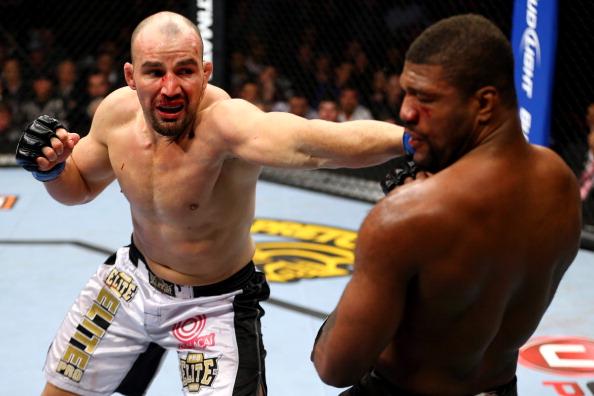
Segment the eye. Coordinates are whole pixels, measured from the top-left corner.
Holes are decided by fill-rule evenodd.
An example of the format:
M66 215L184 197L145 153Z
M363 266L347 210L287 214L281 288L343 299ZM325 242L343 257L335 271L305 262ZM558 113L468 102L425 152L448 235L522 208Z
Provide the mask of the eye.
M194 70L189 68L183 68L185 69L181 69L177 72L181 75L190 75L194 73Z
M434 101L434 97L429 95L421 94L417 94L417 100L421 103L427 104L430 103Z
M152 70L147 70L145 73L150 76L155 77L161 77L165 74L164 73L162 70L154 69Z

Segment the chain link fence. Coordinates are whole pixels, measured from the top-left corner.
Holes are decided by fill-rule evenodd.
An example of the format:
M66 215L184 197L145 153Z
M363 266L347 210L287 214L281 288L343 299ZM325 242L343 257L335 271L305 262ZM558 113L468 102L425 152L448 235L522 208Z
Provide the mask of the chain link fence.
M398 82L404 54L409 44L425 27L444 17L469 12L483 14L496 23L509 38L511 31L513 0L325 0L225 0L224 5L224 62L215 63L215 71L224 70L223 77L216 80L233 96L249 100L267 111L289 111L310 118L337 119L372 118L398 123L401 95ZM123 63L129 59L129 41L131 32L139 21L156 11L169 10L181 13L195 20L197 7L205 1L110 0L78 2L63 0L3 0L0 4L0 94L0 152L12 153L21 128L38 114L50 113L64 120L71 130L85 135L97 105L106 94L123 85ZM594 101L594 81L591 75L593 38L589 31L589 22L594 19L594 3L588 0L574 0L570 3L559 1L559 24L555 83L552 116L551 145L565 160L579 177L586 163L588 126L585 109ZM376 185L394 162L360 170L345 170L298 172L290 175L266 169L263 178L325 191L330 183L327 175L337 175L344 192L333 189L332 193L375 202L380 195ZM584 209L586 222L594 225L594 209L591 203ZM0 158L0 162L11 163L11 153Z

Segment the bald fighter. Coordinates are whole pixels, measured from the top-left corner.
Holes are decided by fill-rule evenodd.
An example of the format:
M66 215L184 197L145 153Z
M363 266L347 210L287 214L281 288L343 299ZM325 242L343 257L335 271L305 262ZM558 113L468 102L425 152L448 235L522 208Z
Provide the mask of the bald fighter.
M261 302L270 295L265 278L251 262L255 247L249 232L254 216L255 188L262 166L305 168L363 167L381 163L402 153L403 128L380 121L359 121L340 124L318 120L308 120L286 113L265 113L244 100L232 99L222 90L208 84L213 65L202 60L203 43L196 25L179 15L163 11L146 19L134 30L131 41L132 62L124 65L127 86L112 93L100 104L87 137L82 138L65 130L58 120L43 116L28 126L18 148L17 160L44 184L51 197L69 206L89 202L116 179L129 204L133 226L132 244L119 249L91 278L65 319L48 353L44 371L48 382L43 395L83 394L88 395L109 395L116 391L128 395L142 394L152 379L166 348L178 352L184 394L200 391L200 395L253 395L266 393L264 361L265 353L260 333Z
M421 170L414 181L410 176L373 207L360 228L355 254L354 273L335 309L321 329L311 356L322 381L341 388L353 385L343 395L424 395L429 396L516 395L516 368L519 349L533 333L554 296L563 275L578 252L580 233L580 200L575 176L558 155L546 148L528 144L521 131L514 85L512 49L503 33L488 20L475 14L447 18L424 31L407 50L401 82L405 94L400 115L411 135L414 162Z

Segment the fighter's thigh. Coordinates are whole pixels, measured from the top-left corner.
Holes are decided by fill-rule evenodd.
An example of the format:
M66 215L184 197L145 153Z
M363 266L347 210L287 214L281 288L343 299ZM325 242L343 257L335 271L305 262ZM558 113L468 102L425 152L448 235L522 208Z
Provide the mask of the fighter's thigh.
M79 396L75 393L69 392L56 387L50 383L46 383L46 385L42 392L41 396Z
M89 281L64 319L48 352L44 371L48 382L59 388L67 391L92 395L111 394L118 387L141 353L145 351L149 343L145 336L141 304L136 299L141 298L131 293L121 293L122 289L115 289L108 286L110 273L126 274L114 266L103 265ZM127 277L133 285L135 279L131 276ZM51 387L48 392L53 391Z

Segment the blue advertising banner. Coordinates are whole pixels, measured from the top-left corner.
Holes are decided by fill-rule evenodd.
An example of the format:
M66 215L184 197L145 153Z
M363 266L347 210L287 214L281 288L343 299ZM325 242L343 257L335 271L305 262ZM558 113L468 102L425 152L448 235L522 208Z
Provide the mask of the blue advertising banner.
M515 61L515 84L518 97L520 117L523 132L528 141L534 144L549 146L551 102L553 93L555 58L557 35L557 0L515 0L512 33L512 43Z

